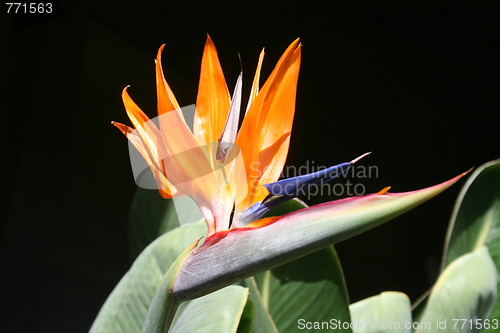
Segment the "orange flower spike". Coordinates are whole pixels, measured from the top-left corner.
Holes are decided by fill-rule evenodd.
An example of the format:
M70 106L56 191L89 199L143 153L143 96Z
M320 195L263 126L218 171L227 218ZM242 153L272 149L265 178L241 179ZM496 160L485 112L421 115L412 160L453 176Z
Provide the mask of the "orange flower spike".
M117 122L112 122L112 124L120 130L134 146L139 152L149 166L157 183L159 191L162 197L169 199L173 197L178 193L176 188L170 183L164 174L162 170L157 167L158 163L152 162L152 155L148 148L141 139L136 130L125 125Z
M253 81L250 95L247 106L247 110L246 110L248 113L248 110L255 99L259 92L259 88L260 76L263 60L265 54L264 49L260 52L258 63Z
M236 139L236 143L241 149L244 158L247 175L248 192L245 197L237 199L237 210L242 211L257 202L263 200L268 193L261 185L276 181L282 171L287 155L295 108L296 91L301 57L301 46L297 38L286 50L278 62L275 68L258 94L249 109Z
M122 90L122 98L126 112L129 118L137 131L137 133L146 147L148 152L151 154L150 158L157 168L162 169L161 164L161 159L168 155L160 132L156 125L150 120L131 98L127 91L128 86Z
M152 168L156 181L159 182L159 192L164 198L169 198L178 193L177 189L166 179L164 167L162 163L162 159L166 158L169 154L166 148L160 131L156 126L133 101L127 91L128 87L125 87L122 92L122 99L128 116L135 127L138 139L134 140L134 136L125 133L123 128L121 128L115 124L114 125L120 129L134 145ZM133 143L136 141L142 142L142 148L137 144ZM148 158L146 158L145 154L148 154Z
M196 202L205 218L212 234L215 230L215 222L220 214L219 205L216 198L218 184L209 162L203 150L187 125L172 92L164 78L161 63L161 47L156 62L156 69L159 121L161 132L155 125L131 99L125 88L122 95L126 111L134 126L140 139L147 148L148 158L144 158L151 167L154 173L156 169L168 179L169 183L164 182L157 174L155 178L161 180L160 192L164 198L176 193L189 196ZM167 188L165 184L171 184Z
M297 40L290 45L281 58L259 93L259 83L264 51L260 55L252 87L246 116L235 143L241 147L242 155L238 154L239 149L230 149L235 134L241 98L241 76L238 80L232 102L214 44L208 36L203 55L193 133L188 127L172 91L164 78L161 56L164 46L160 47L156 60L156 79L158 106L159 130L130 98L125 88L122 95L127 113L135 127L135 131L123 125L116 125L138 149L150 167L157 182L162 196L188 195L196 202L207 222L209 234L229 228L233 203L237 197L235 220L254 203L265 198L267 191L262 185L277 180L285 162L294 112L296 87L300 62L300 45ZM219 142L225 134L224 144L229 144L227 152L221 149ZM215 156L219 149L221 154L220 159ZM227 119L230 111L234 118Z
M220 214L219 204L217 198L218 188L218 184L217 180L205 153L200 146L178 111L162 113L159 117L162 136L168 153L167 157L162 160L165 171L168 178L174 185L180 193L190 196L197 204L206 220L209 227L209 232L215 232L215 222Z
M173 176L184 181L191 179L195 180L201 176L210 173L211 169L200 145L186 123L183 115L173 93L164 77L161 61L161 54L165 45L162 45L158 52L156 62L156 76L158 107L158 113L161 132L165 145L168 151L167 157L172 157L163 162L173 163L172 168L168 168L167 173L173 173ZM170 112L175 110L177 112Z
M210 172L208 163L197 141L189 129L174 95L165 79L162 67L161 55L165 44L158 49L156 61L156 78L158 107L158 114L161 132L163 138L168 151L167 159L162 162L173 163L172 167L167 172L173 174L173 177L178 178L184 181L187 179L195 179ZM169 157L177 162L177 166ZM174 110L176 113L169 113Z
M231 100L215 46L209 35L207 39L204 49L201 67L199 84L193 130L195 136L200 145L208 145L208 150L210 157L216 153L212 151L211 143L217 143L219 136L222 134L230 106Z
M164 44L159 48L155 62L156 75L157 97L157 103L158 115L175 110L179 113L183 120L184 118L174 95L165 78L163 71L162 64L161 55L163 51L165 44Z

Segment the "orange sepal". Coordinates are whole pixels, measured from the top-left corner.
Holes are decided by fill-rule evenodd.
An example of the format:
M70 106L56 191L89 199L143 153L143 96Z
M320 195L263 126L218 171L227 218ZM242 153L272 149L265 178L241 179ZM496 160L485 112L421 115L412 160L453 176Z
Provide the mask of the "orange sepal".
M256 202L264 199L268 192L263 188L262 184L274 182L278 179L286 160L294 115L297 83L301 57L301 46L298 39L287 48L261 90L255 98L246 115L235 143L241 148L245 163L247 175L248 193L245 198L239 198L237 202L240 210L249 207Z
M177 195L178 193L177 189L170 183L162 171L157 166L152 160L152 154L144 143L141 138L133 128L117 122L112 122L112 124L120 130L129 140L139 152L149 166L154 177L157 183L159 192L161 196L168 199L173 197Z
M263 48L260 54L254 78L251 89L250 97L249 98L247 107L247 111L255 99L259 92L260 86L259 87L260 81L260 76L263 60L265 53Z
M155 62L156 74L157 100L158 105L157 106L158 111L158 115L175 110L176 110L182 115L180 108L173 93L166 80L163 71L161 57L165 44L164 44L158 49L157 57Z
M222 133L230 106L230 96L219 60L216 48L209 35L207 38L203 54L200 74L199 87L197 97L193 131L200 145L208 144L209 151L211 148L210 143L217 142L219 137Z

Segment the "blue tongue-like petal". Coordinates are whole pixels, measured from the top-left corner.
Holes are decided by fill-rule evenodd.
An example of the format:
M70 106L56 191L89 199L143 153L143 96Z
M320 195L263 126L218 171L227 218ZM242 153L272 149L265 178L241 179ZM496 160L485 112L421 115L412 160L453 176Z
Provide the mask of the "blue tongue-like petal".
M279 181L263 185L270 193L272 195L279 196L287 196L294 197L302 193L307 186L327 183L333 179L338 177L346 172L352 165L352 163L344 163L315 172L286 179L280 180Z
M272 208L281 203L285 202L294 198L290 196L273 196L267 198L262 202L258 202L254 204L241 215L239 222L245 225L249 223L257 220L266 214Z
M344 163L315 172L304 175L294 177L263 185L270 193L271 196L268 197L261 202L257 202L244 212L240 218L240 222L245 224L257 220L268 212L272 207L296 197L300 194L304 194L308 187L312 185L322 185L347 172L351 166L370 153L366 153L350 162Z

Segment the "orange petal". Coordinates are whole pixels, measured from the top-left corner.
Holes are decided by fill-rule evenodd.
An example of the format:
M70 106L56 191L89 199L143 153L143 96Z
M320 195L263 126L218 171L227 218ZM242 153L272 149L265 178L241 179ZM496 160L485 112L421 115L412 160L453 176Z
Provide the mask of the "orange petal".
M260 54L254 78L252 85L251 91L247 106L246 112L248 112L248 110L255 99L259 92L260 84L260 76L264 55L265 53L263 48Z
M275 68L258 94L249 109L235 143L240 146L245 162L247 176L248 192L246 197L237 199L237 209L242 210L248 208L254 203L265 198L268 193L261 184L274 182L278 179L284 165L288 151L290 136L293 120L295 107L296 89L299 71L301 55L301 48L297 38L286 50L278 62Z
M173 93L164 77L161 61L161 54L165 45L162 45L158 51L156 62L156 75L158 106L158 119L164 144L168 152L167 159L163 162L169 161L173 163L170 171L167 167L167 173L173 174L173 178L185 181L195 179L200 176L212 172L202 149L185 122L183 115ZM170 112L175 110L177 112Z
M202 60L199 85L196 106L196 111L194 119L194 133L197 140L201 145L207 144L209 148L209 152L211 157L211 143L217 142L219 137L223 131L230 105L230 96L215 47L209 35L207 39L204 49Z
M129 140L139 152L149 166L155 179L157 183L160 194L165 198L171 198L178 193L176 188L171 184L160 169L156 165L151 159L152 155L148 148L141 139L136 130L125 125L117 122L112 122L112 124L120 130Z
M179 106L173 93L165 79L162 67L161 57L165 44L164 44L158 49L157 57L155 62L156 72L157 100L158 115L175 110L180 113L180 115L183 119L183 116Z
M207 221L210 230L215 228L214 224L220 210L217 205L218 182L211 164L207 158L205 146L202 149L192 133L178 112L167 112L158 116L164 143L169 155L162 161L164 166L166 175L179 192L190 196L196 203Z
M215 223L212 215L213 205L217 191L217 182L204 152L200 147L179 112L166 112L158 116L161 132L157 128L131 99L125 88L122 95L126 110L131 120L136 127L137 133L151 154L151 161L168 179L179 192L190 196L200 208L209 225Z
M169 155L165 149L161 133L157 127L144 113L135 103L127 92L128 86L122 90L122 98L127 114L144 144L147 146L150 153L151 162L155 164L160 170L161 160Z

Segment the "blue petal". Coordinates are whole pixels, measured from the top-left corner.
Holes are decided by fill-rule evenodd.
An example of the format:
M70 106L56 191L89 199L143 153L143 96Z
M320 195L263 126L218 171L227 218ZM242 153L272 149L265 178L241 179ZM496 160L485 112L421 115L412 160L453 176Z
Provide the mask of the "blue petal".
M307 187L311 185L324 184L341 175L347 172L352 165L370 153L366 153L349 162L330 167L326 169L304 175L294 177L263 185L271 194L261 202L258 202L254 204L241 215L240 222L245 223L249 223L258 219L264 215L273 207L284 202L292 199L297 196L303 191L307 190Z
M260 211L263 207L262 203L260 202L256 202L256 203L251 206L251 207L244 211L240 218L240 221L244 222L248 222L248 223L254 220L254 216L259 216Z
M240 223L246 224L251 222L257 220L266 214L269 210L277 205L292 199L295 197L283 196L274 196L266 198L263 202L258 202L254 204L241 215L240 219Z
M338 177L346 172L352 165L351 161L347 163L344 163L305 175L298 176L263 185L272 195L278 195L294 197L298 195L305 187L314 184L323 184L332 180L333 179Z

